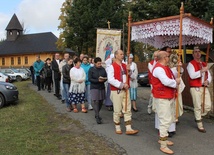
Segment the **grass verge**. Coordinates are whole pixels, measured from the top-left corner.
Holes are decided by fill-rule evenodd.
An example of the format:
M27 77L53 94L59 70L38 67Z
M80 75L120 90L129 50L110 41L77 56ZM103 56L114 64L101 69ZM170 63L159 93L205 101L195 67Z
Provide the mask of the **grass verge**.
M1 155L41 155L45 154L49 155L64 155L68 154L77 155L94 155L98 154L107 155L111 154L112 155L120 154L116 149L108 144L104 138L97 136L91 132L85 130L79 121L74 120L64 115L56 113L54 108L46 102L47 101L34 91L28 88L29 81L19 82L13 84L18 87L19 93L19 100L18 104L14 105L7 106L1 109L0 110L0 149Z

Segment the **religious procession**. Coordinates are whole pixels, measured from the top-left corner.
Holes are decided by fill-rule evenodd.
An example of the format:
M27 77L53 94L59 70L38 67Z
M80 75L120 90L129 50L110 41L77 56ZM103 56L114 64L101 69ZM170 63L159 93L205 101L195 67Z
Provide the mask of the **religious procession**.
M64 59L60 61L60 55L56 52L54 60L47 58L44 64L38 55L33 67L36 79L36 83L39 91L46 88L50 93L52 88L56 97L66 105L66 111L77 113L79 112L86 113L93 110L96 123L100 125L104 121L100 113L103 105L107 107L109 111L113 111L112 123L115 128L115 134L119 135L123 134L121 126L125 125L125 135L135 135L139 133L139 130L133 128L132 113L138 113L138 105L136 104L138 83L138 69L137 65L134 61L134 56L130 50L130 41L143 42L154 46L157 50L153 52L153 60L148 63L149 81L151 89L151 95L148 104L148 114L155 113L155 128L159 131L157 137L157 141L160 145L160 151L167 154L175 154L169 147L175 144L167 138L176 135L176 125L183 113L183 102L182 95L185 88L184 78L181 77L186 69L188 75L187 79L193 104L196 129L201 133L207 133L203 123L203 117L207 115L211 110L212 101L208 88L212 82L212 77L208 65L208 59L209 53L207 51L206 60L202 62L200 44L207 44L210 51L210 43L212 43L213 28L212 24L207 23L188 14L184 14L183 4L180 9L180 15L157 19L137 22L131 22L131 14L129 14L128 21L128 40L127 53L120 48L120 43L115 37L120 37L121 31L117 30L110 30L110 25L108 22L108 29L97 29L97 35L102 36L97 39L96 57L91 58L87 55L83 54L71 57L68 53L64 53ZM193 45L192 54L193 59L184 67L181 58L182 45ZM173 52L173 47L179 47L179 53ZM124 123L120 122L123 118Z
M96 33L97 37L96 42L96 56L92 57L84 53L71 55L68 51L63 53L55 52L53 59L49 56L44 60L41 59L40 55L36 55L36 60L30 68L32 76L32 83L39 93L45 92L51 95L53 94L55 99L60 101L63 106L63 112L67 114L73 114L78 118L93 112L93 120L100 129L106 128L106 124L113 126L114 135L112 137L121 136L117 139L125 135L129 141L133 141L133 139L143 131L135 123L136 119L134 115L143 111L147 113L149 118L154 113L154 124L148 127L152 132L151 128L155 128L155 142L147 144L162 153L169 154L175 153L171 148L177 144L173 142L179 136L176 131L176 127L180 122L185 111L184 102L187 98L191 98L192 108L194 116L194 126L190 129L194 129L199 134L206 134L211 131L206 130L203 118L213 110L213 92L210 92L211 84L213 87L213 71L211 72L209 65L209 54L213 40L213 19L208 23L187 13L184 13L184 7L182 2L180 9L180 15L133 22L131 12L129 12L127 25L128 29L127 42L127 49L121 49L121 30L116 29L112 29L109 20L107 23L109 28L97 28ZM152 60L143 64L148 72L149 88L149 99L146 105L146 109L141 109L139 103L139 86L139 75L140 65L135 62L136 55L131 51L132 41L142 43L153 46L155 49L152 53ZM192 47L191 60L185 65L183 59L186 54L182 48L187 45ZM106 121L108 116L103 114L106 109L111 115L111 122ZM208 50L204 59L202 48ZM188 139L185 137L181 137L182 142ZM171 137L176 137L173 141Z

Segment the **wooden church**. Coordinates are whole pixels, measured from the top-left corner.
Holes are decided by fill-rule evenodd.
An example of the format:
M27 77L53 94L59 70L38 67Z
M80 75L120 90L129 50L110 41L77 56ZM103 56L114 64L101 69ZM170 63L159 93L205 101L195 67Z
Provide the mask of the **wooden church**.
M57 53L57 52L62 54L62 51L58 50L57 47L56 42L58 38L51 32L40 33L30 34L23 34L23 28L20 23L16 15L17 14L14 14L6 28L7 33L6 40L1 42L0 43L0 67L2 68L15 67L13 68L27 67L31 66L35 61L37 55L40 55L41 60L45 61L44 60L48 57L52 59L55 53Z

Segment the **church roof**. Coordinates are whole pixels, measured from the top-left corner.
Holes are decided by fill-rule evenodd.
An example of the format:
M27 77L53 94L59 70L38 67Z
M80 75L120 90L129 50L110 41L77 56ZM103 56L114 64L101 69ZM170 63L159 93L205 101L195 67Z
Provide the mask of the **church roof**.
M52 32L45 32L47 33L42 33L30 34L22 35L18 36L16 40L14 41L7 41L7 40L0 43L0 55L4 55L29 54L36 53L55 52L60 52L57 48L56 44L57 38Z
M23 31L23 28L20 23L16 15L17 14L14 14L11 19L6 28L6 30L19 30Z

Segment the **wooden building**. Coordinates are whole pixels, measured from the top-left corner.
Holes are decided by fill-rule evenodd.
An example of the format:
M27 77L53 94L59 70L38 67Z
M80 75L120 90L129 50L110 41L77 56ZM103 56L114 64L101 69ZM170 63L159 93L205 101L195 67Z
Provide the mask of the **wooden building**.
M31 66L35 61L37 55L40 55L41 60L45 61L44 60L48 57L52 59L55 53L57 53L57 52L62 54L62 51L58 50L57 47L56 42L58 38L51 32L40 33L30 34L23 34L23 28L20 23L16 15L14 14L6 28L7 34L6 40L2 42L0 42L0 67L2 68L15 67L13 68L27 67Z

